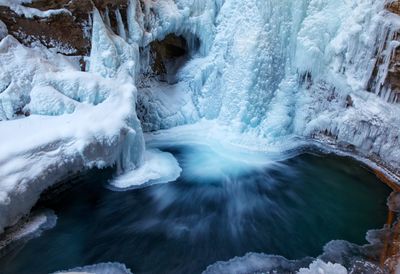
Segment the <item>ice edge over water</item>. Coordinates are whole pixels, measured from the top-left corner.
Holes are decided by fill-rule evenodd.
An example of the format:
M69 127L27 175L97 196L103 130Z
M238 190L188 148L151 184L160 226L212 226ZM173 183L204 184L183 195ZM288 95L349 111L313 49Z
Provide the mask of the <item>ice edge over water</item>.
M132 274L132 272L128 269L127 269L125 265L118 263L113 263L109 262L111 263L101 263L93 265L81 267L79 267L64 271L59 271L52 274L74 274L78 273L91 274L89 273L98 274Z
M52 210L39 210L31 214L27 220L22 221L22 224L12 228L8 233L2 235L2 238L0 238L0 254L6 249L22 242L27 241L33 238L39 237L45 230L48 230L56 226L57 221L57 217Z
M121 191L125 190L129 190L141 187L150 186L150 185L166 183L174 181L180 176L182 170L174 156L167 152L163 152L157 149L147 149L144 154L144 163L136 169L125 173L112 180L109 187L113 190Z

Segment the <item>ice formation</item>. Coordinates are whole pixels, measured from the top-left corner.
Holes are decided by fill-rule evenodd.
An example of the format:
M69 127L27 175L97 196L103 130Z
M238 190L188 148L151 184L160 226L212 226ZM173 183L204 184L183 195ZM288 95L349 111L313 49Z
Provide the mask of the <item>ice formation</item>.
M326 263L320 260L317 260L310 264L309 268L302 268L296 273L301 274L317 274L315 273L322 274L346 274L348 273L346 268L345 268L339 264Z
M307 258L300 260L288 260L283 257L271 255L253 253L249 253L242 257L237 257L225 262L218 262L208 267L202 274L236 274L259 273L287 273L310 274L347 274L348 272L346 268L339 264L327 263L319 259L311 262L311 258Z
M366 157L377 156L394 169L398 167L400 155L398 134L400 130L399 106L387 103L392 95L374 94L365 91L371 77L376 52L386 41L380 34L391 28L396 30L399 20L384 10L384 2L371 0L347 1L316 1L312 0L292 1L240 1L236 0L218 1L177 1L145 2L146 7L141 15L145 22L148 32L144 34L142 46L146 47L151 40L161 40L169 33L181 34L188 40L197 36L201 45L199 49L191 53L191 59L176 73L177 84L156 83L150 79L139 90L138 100L140 117L146 130L156 130L196 122L202 119L215 119L221 125L227 125L232 134L246 136L241 138L240 145L257 146L253 141L255 137L261 139L260 150L267 150L279 144L284 147L284 141L293 136L318 138L327 135L337 144L353 148ZM376 78L383 79L385 74L379 74Z
M365 273L385 273L386 270L382 270L378 264L367 261L363 258L378 258L381 254L382 242L388 232L386 228L378 230L370 230L367 234L366 238L369 243L361 246L342 240L335 240L331 241L324 246L322 254L316 258L307 257L299 260L289 260L281 256L272 255L260 253L249 253L241 257L236 257L226 261L219 261L207 267L203 274L224 273L233 273L237 274L246 273L284 273L317 274L323 273L328 274Z
M57 217L53 211L49 210L41 210L36 212L35 212L29 216L28 220L24 221L21 225L15 227L0 239L0 252L4 248L9 248L11 244L17 244L23 241L27 241L33 238L38 237L42 234L43 231L53 228L56 224L57 220Z
M167 152L163 152L157 149L147 149L144 154L144 163L138 168L123 174L114 179L111 183L112 189L120 190L124 190L156 184L166 183L174 181L180 176L182 170L179 165L179 164L173 155Z
M95 11L93 17L92 53L89 60L90 64L89 72L81 72L78 65L73 60L40 47L26 48L11 36L5 37L0 43L0 121L1 143L0 154L0 232L5 227L14 223L22 216L26 214L36 202L41 192L53 184L84 168L102 167L116 164L120 171L133 169L141 164L144 147L143 135L135 110L136 89L134 84L138 46L126 44L123 39L111 33L104 25L99 13Z
M144 141L139 117L145 130L152 131L197 123L196 133L212 135L229 144L275 155L295 148L314 138L352 149L363 156L378 159L385 165L397 171L400 163L400 106L388 103L396 101L396 94L380 85L387 74L389 58L396 45L389 40L400 21L396 16L384 10L385 1L375 0L245 0L169 0L143 1L129 0L126 27L118 9L115 15L118 33L113 33L109 27L109 11L101 16L96 9L93 13L92 49L86 72L82 72L74 60L40 47L26 48L9 35L0 41L0 186L0 232L30 210L43 190L71 174L86 168L117 165L119 171L137 171L116 182L123 188L167 175L164 171L146 178L139 174L155 169L151 166L152 152L145 153ZM151 74L150 43L162 40L170 34L183 37L187 44L187 58L174 70L173 81L161 82ZM28 0L0 0L0 5L7 5L20 14L39 17L66 11L56 10L42 13L20 5ZM377 60L377 52L385 58L374 79L378 88L366 93ZM161 162L173 163L172 159L164 153ZM0 22L0 37L6 32ZM171 164L176 174L179 168ZM383 51L385 44L391 45Z
M118 263L101 263L97 264L88 266L80 267L64 271L55 272L54 274L76 274L80 273L87 274L131 274L133 273L122 264Z
M258 273L280 273L278 272L287 273L295 273L299 268L308 266L311 262L311 258L307 258L302 260L296 261L291 261L281 256L270 255L254 253L249 253L242 257L236 257L226 262L217 262L207 267L203 274L235 274Z

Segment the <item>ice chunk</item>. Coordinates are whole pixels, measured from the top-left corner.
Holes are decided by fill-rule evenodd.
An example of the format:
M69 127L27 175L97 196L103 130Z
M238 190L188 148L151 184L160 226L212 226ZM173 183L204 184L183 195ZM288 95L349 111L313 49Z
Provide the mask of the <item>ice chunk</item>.
M163 152L157 149L150 149L145 151L144 158L144 163L136 169L130 172L128 172L114 179L111 183L112 189L123 190L146 186L155 184L166 183L174 181L180 176L182 170L179 165L179 164L173 155L167 152Z
M307 268L302 268L296 273L301 274L347 274L348 272L346 268L339 264L335 264L331 263L330 262L326 263L319 259L310 264L311 265Z
M74 268L69 270L56 272L52 274L76 274L80 273L85 274L132 274L132 272L128 269L127 269L125 265L118 263L101 263L93 265L87 266Z
M307 258L300 260L296 261L294 260L292 261L280 256L271 255L255 253L249 253L242 257L236 257L226 262L217 262L212 265L207 267L203 274L236 274L259 273L293 273L297 270L303 266L307 265L311 262L311 258Z

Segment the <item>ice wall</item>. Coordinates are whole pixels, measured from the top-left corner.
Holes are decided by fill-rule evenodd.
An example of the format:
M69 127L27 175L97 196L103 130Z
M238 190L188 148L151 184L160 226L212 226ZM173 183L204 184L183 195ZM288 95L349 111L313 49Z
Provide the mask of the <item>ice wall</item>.
M387 165L395 169L399 166L400 153L399 128L400 123L399 106L387 103L391 96L381 92L371 93L367 89L376 64L376 55L379 49L387 40L381 35L395 25L398 19L384 10L385 1L371 0L351 0L345 1L323 0L276 1L272 0L240 0L210 1L179 0L175 1L161 0L157 1L144 1L144 12L136 10L136 18L130 17L129 21L135 21L144 35L141 46L145 47L155 39L160 40L169 33L191 35L199 38L201 45L199 50L192 53L192 58L177 73L178 83L167 87L148 80L139 92L140 116L145 122L146 130L155 130L195 122L204 118L217 120L220 124L228 126L233 133L257 137L270 144L259 149L267 149L277 143L287 142L290 137L329 139L335 144L354 149L366 157L379 158ZM166 104L167 94L180 99ZM375 77L384 79L384 72ZM254 148L255 144L246 144Z

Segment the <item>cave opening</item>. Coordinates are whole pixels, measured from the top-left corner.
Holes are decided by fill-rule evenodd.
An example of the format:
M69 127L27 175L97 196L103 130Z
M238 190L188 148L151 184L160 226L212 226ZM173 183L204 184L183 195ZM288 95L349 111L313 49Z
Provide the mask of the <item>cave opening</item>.
M200 40L195 35L189 34L182 35L172 34L168 34L164 39L151 42L146 48L141 48L142 62L142 75L145 78L156 78L158 81L165 82L169 84L174 84L178 82L177 75L179 71L193 55L197 53L200 46Z

